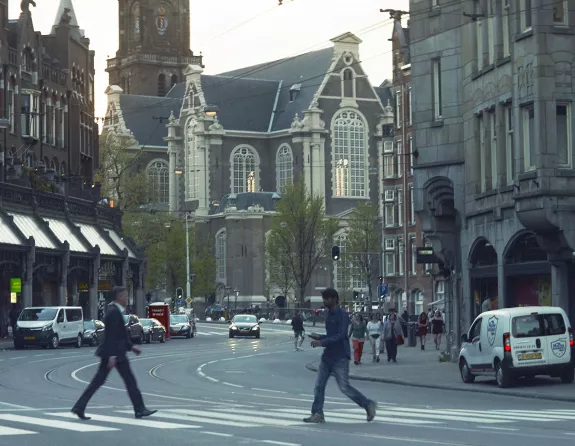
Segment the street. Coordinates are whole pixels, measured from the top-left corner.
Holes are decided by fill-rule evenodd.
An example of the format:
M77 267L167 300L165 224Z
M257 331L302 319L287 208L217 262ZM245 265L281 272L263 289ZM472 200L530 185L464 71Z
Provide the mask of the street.
M95 372L94 348L61 348L55 351L36 349L0 352L0 445L47 446L78 443L84 446L154 444L190 444L228 446L242 444L347 446L357 441L365 445L487 445L504 443L527 446L572 440L575 435L575 409L572 404L495 395L423 388L357 381L351 383L379 404L377 418L371 423L366 423L364 411L342 396L333 379L328 386L325 412L326 424L306 425L300 420L310 412L315 375L304 366L317 360L321 351L304 344L304 351L295 353L288 326L262 324L262 339L227 339L227 325L199 323L197 337L193 339L173 339L164 344L143 345L141 357L132 357L132 366L148 407L159 412L148 419L136 420L122 382L117 372L112 372L105 388L100 389L88 407L87 414L92 420L81 422L69 411ZM382 374L396 365L383 362L379 365Z

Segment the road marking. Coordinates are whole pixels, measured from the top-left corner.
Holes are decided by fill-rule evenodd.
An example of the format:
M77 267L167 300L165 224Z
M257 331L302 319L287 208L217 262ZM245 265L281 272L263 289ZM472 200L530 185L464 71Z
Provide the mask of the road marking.
M299 444L291 443L275 441L271 440L263 440L259 442L263 443L276 445L285 446L302 446Z
M14 357L8 359L14 360L26 358L26 356L21 356L19 357Z
M214 424L220 426L222 425L222 420L218 419L212 419L204 417L196 417L186 414L186 409L171 409L173 410L163 411L163 412L154 414L154 418L155 417L172 420L187 421L206 424ZM259 427L256 424L244 423L229 421L225 421L226 426L235 427ZM133 411L118 411L121 413L133 413Z
M513 428L494 427L492 426L482 426L478 425L477 428L480 428L490 430L506 431L513 432L519 431L519 429Z
M117 431L118 429L87 424L77 423L55 420L50 420L25 416L10 414L0 414L0 420L16 422L17 423L29 424L33 425L80 432L92 432L113 431ZM71 414L73 417L77 417L75 415Z
M220 381L216 379L208 376L205 376L204 375L205 379L207 379L213 382L217 382L216 383Z
M240 388L244 388L244 386L231 383L223 382L222 383L222 384L232 387Z
M229 434L215 432L205 431L200 431L201 434L211 435L215 436L226 437L232 437L235 435Z
M4 405L10 407L10 408L23 409L29 410L32 409L31 407L19 405L4 402L0 402L1 405Z
M331 413L325 418L332 419L338 423L355 424L366 421L366 415ZM400 419L397 417L391 418L376 416L375 421L382 422L407 425L440 424L440 422L432 421ZM300 420L302 416L309 416L309 411L298 409L271 409L267 412L267 416L271 415L270 411L287 416L286 414L292 414L291 417L296 417Z
M282 394L287 394L287 392L283 391L271 390L267 389L255 388L251 388L251 390L258 391L273 393Z
M0 436L24 435L35 434L38 432L29 431L13 428L0 426Z
M95 421L107 422L111 423L160 429L175 429L198 428L201 426L188 425L154 421L149 419L130 419L122 417L117 417L102 415L94 415L90 414L91 419ZM66 418L76 418L76 415L71 413L45 413L48 415Z
M190 414L191 416L208 417L215 419L219 419L221 424L227 424L227 421L252 423L258 426L266 425L285 426L291 426L295 423L289 421L279 420L273 420L262 418L261 413L257 416L252 416L236 414L220 413L214 412L186 409L184 410L174 410L173 412Z

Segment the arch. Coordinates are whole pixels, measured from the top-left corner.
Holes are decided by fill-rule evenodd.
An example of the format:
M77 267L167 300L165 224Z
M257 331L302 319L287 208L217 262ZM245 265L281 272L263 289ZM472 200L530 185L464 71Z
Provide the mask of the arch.
M146 169L148 175L150 198L152 202L161 203L169 203L169 167L167 161L163 159L153 159L148 165Z
M231 193L257 192L259 189L259 175L260 161L258 153L252 146L246 145L240 145L233 149L230 156L231 182Z
M332 185L333 195L337 197L358 198L369 198L368 153L369 129L366 119L359 111L350 109L342 109L334 116L331 123L332 153Z
M286 186L293 184L293 153L291 147L286 143L280 145L276 154L276 184L277 192L281 194L285 189Z
M471 268L497 265L498 261L498 255L495 249L486 237L478 237L473 243L469 252L468 259Z
M455 198L454 189L452 181L446 177L440 176L438 177L433 177L424 184L423 188L426 195L427 205L430 211L436 216L454 216L455 212L454 208Z
M356 98L356 74L354 70L350 67L346 67L346 68L342 70L340 74L341 78L341 84L342 98Z
M509 241L504 251L503 257L505 264L512 264L528 262L534 262L547 261L548 257L538 243L536 234L527 230L521 230L514 235Z
M215 238L215 247L216 269L216 281L221 282L225 284L227 283L227 231L224 227L216 233Z
M158 92L158 96L163 97L166 95L166 78L165 74L161 73L160 75L159 73L157 80Z
M57 157L53 157L53 158L50 162L50 168L53 169L56 174L60 173L59 172L58 169L59 165L59 161L58 161Z
M179 81L178 75L177 74L173 74L170 79L171 88L173 88Z

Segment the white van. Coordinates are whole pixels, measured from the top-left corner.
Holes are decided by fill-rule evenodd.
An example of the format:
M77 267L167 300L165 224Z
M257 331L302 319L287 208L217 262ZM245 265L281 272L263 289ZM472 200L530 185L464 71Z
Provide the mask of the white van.
M462 335L462 346L459 356L459 366L462 379L465 383L473 383L476 376L490 376L495 374L498 386L503 388L511 386L515 379L521 377L532 377L536 375L547 375L560 378L565 383L572 383L575 376L573 358L574 340L571 326L565 311L558 307L517 307L484 312L475 319L468 333Z
M14 336L14 345L16 349L21 349L28 345L40 345L45 348L48 347L53 349L57 348L61 344L73 344L78 348L82 347L84 330L83 317L83 311L81 307L28 307L22 311L17 321Z

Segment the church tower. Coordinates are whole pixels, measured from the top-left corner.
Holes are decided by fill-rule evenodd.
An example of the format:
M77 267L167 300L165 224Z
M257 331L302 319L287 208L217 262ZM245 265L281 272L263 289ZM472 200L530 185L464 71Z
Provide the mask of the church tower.
M128 94L154 96L165 96L173 85L185 81L184 70L189 64L202 66L202 56L195 56L190 49L190 19L189 0L119 0L119 48L115 58L108 59L106 70L109 74L109 85L118 85Z

